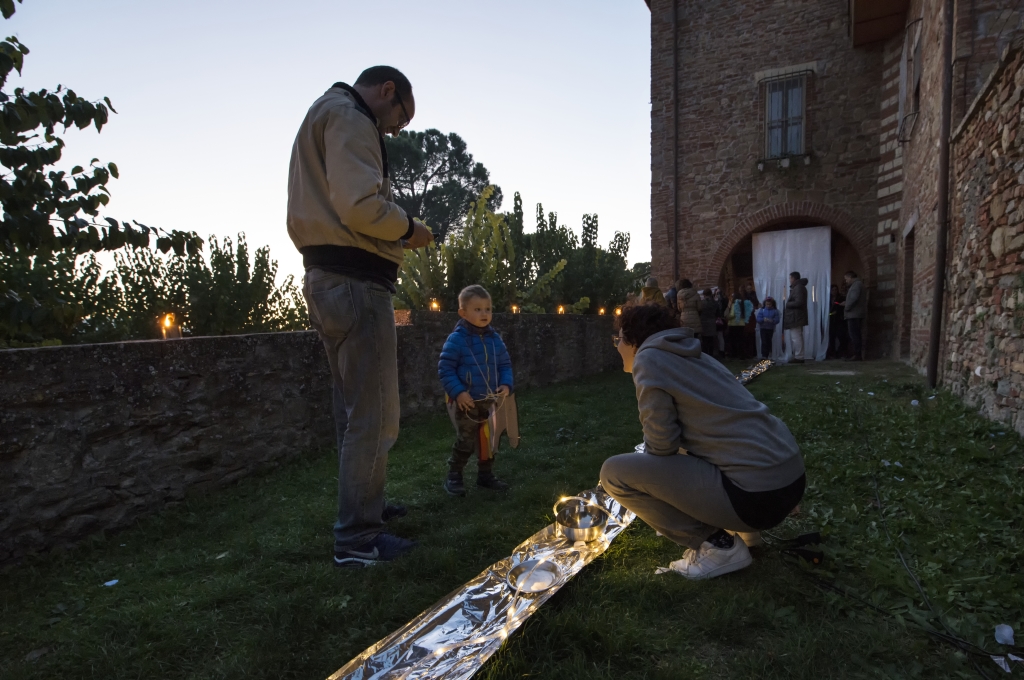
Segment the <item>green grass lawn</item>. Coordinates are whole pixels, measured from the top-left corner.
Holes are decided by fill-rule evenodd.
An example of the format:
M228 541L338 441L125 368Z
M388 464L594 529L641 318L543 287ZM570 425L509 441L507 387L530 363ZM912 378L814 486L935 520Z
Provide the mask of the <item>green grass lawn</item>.
M683 552L638 520L600 557L542 607L480 671L480 678L682 678L979 677L968 656L922 632L922 627L943 628L994 652L993 627L1006 622L1024 637L1021 523L1024 451L1013 431L978 417L948 394L931 395L915 373L898 363L857 364L858 375L821 375L820 371L850 371L851 364L833 363L774 368L750 386L787 423L804 449L809 485L800 513L773 532L783 537L818 529L827 536L823 566L807 568L769 548L758 552L753 567L713 581L695 582L653 571ZM184 504L75 551L4 569L0 576L0 678L322 678L510 551L517 543L552 521L551 505L559 496L594 486L604 457L630 450L641 438L630 376L613 372L583 382L522 392L519 399L523 440L520 450L501 453L495 470L514 487L504 495L471 488L467 499L450 498L440 490L453 433L444 413L407 421L391 457L388 496L409 504L410 515L394 524L394 532L420 540L421 548L396 563L365 570L335 570L331 564L336 459L326 450L275 473ZM928 607L900 563L897 547L922 583L932 606ZM1004 675L990 659L976 661L991 678ZM861 600L823 588L823 583L840 587Z

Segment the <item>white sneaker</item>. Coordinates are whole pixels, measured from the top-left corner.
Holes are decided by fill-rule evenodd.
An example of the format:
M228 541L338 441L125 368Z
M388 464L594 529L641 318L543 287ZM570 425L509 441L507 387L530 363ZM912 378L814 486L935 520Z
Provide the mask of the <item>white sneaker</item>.
M689 549L684 552L682 559L670 563L669 567L687 578L697 580L712 578L743 569L752 563L752 558L746 544L741 540L734 540L732 548L728 549L718 548L707 542L703 543L698 550Z
M760 547L765 545L760 532L739 532L728 530L727 531L731 534L740 538L745 543L748 548L755 547Z

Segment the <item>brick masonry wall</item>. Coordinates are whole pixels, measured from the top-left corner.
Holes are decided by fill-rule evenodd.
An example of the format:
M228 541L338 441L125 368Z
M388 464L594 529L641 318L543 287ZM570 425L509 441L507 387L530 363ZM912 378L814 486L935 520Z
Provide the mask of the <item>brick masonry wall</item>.
M268 471L308 451L334 445L331 384L324 350L314 332L297 332L0 351L0 562L59 546L70 546L91 533L119 529L189 493L218 489L248 475ZM613 325L611 317L498 314L493 321L509 348L518 389L563 381L622 367L609 338ZM400 312L398 332L402 415L443 411L443 392L437 378L436 363L442 344L457 320L456 314Z
M680 273L700 285L717 284L722 267L735 245L752 232L772 225L830 225L853 243L866 269L862 274L869 292L868 352L874 357L890 354L896 253L877 243L880 206L895 202L889 194L879 198L883 104L883 71L892 64L882 43L855 49L849 45L847 0L769 0L759 3L737 1L652 0L652 204L652 268L665 284L672 278L675 259ZM782 169L770 162L760 171L757 162L763 152L763 96L754 73L766 68L782 68L816 61L818 73L808 76L806 145L812 162ZM679 63L678 195L673 197L673 129L672 76L673 48ZM672 253L673 210L677 203L679 258ZM673 1L678 7L678 35L673 47L672 24ZM895 180L882 187L891 193ZM880 267L878 257L888 258Z
M1021 99L1024 94L1024 57L1018 42L997 66L990 83L954 135L952 154L954 191L951 218L949 270L944 349L943 383L987 416L1010 424L1017 432L1024 433L1024 339L1021 332L1024 325L1024 137L1021 133Z
M897 276L900 286L897 329L893 342L893 354L924 370L928 350L935 254L935 244L937 220L938 144L941 107L941 41L942 31L941 3L937 0L912 0L908 13L908 22L920 19L922 67L919 114L901 147L903 164L903 187L900 205L889 231L895 238ZM903 35L897 35L889 43L894 51L903 49ZM908 73L906 112L912 110L910 81L913 77ZM908 253L906 233L908 226L912 229L914 248ZM912 284L908 291L903 285L908 279Z
M907 15L908 24L920 20L922 35L922 70L919 114L908 140L901 145L903 166L901 204L891 226L895 256L896 283L893 354L924 370L928 351L934 282L935 243L937 231L938 146L941 105L941 41L942 31L941 0L912 0ZM1015 0L971 0L956 3L954 14L954 51L952 124L955 129L997 64L1000 54L1019 31L1021 19ZM904 37L901 33L887 42L887 52L902 50ZM912 109L908 84L906 111ZM913 241L906 240L908 230L912 230Z

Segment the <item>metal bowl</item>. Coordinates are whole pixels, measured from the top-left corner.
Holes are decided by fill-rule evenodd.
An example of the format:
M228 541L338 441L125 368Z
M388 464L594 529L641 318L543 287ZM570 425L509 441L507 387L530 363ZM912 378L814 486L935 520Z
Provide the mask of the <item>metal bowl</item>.
M512 589L522 593L535 593L544 591L557 584L561 576L558 566L554 562L532 559L521 563L509 571L507 578L507 582Z
M589 542L598 538L604 534L609 514L607 510L593 502L579 497L562 498L554 507L555 521L557 529L561 535L573 542L580 541Z

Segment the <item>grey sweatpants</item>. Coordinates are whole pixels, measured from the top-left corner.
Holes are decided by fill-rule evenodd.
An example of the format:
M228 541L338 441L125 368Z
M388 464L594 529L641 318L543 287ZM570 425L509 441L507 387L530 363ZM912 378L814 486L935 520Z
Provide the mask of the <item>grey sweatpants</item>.
M602 486L610 495L656 530L679 545L695 549L719 529L746 532L757 531L740 520L736 513L722 483L722 474L716 466L699 457L682 454L662 456L635 452L613 456L604 462L600 475Z

